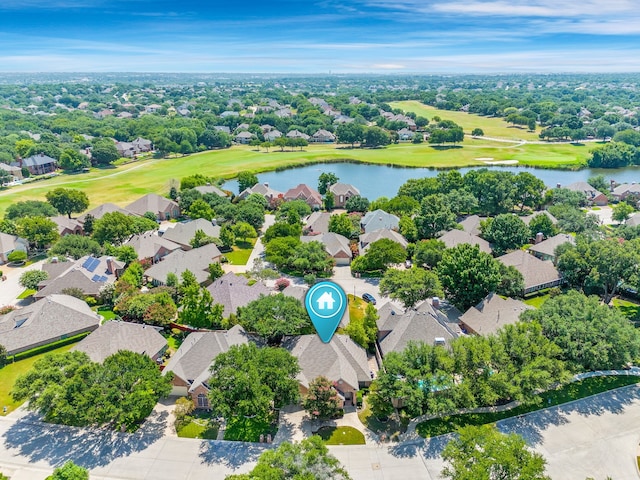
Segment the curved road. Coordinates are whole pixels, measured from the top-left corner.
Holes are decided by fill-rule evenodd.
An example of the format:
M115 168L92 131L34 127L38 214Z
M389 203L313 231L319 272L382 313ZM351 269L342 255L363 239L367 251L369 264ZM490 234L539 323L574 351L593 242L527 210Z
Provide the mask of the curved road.
M7 417L0 417L0 471L14 480L28 479L43 480L58 465L70 459L91 469L91 480L121 479L142 480L223 478L226 474L245 472L251 468L264 447L231 442L190 440L164 436L163 432L169 417L152 417L139 432L132 435L43 424L21 410ZM588 477L603 479L610 476L616 480L638 480L636 458L640 436L640 386L633 385L560 406L499 422L501 431L521 433L532 447L544 455L548 462L548 474L555 480L583 480ZM400 444L330 447L331 452L342 462L355 480L387 480L411 478L438 479L442 464L439 455L450 436L443 436L427 440L417 439Z

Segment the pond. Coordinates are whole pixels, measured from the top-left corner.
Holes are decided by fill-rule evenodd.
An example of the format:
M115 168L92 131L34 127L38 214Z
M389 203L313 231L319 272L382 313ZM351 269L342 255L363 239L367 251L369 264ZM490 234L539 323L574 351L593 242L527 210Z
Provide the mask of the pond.
M319 175L323 172L331 172L336 174L342 182L352 184L360 190L361 195L370 199L375 199L382 196L391 197L395 196L399 187L410 178L435 177L440 170L425 168L406 168L372 164L340 162L342 163L323 163L258 174L258 178L261 183L268 183L271 188L283 192L301 183L305 183L316 189ZM607 180L612 179L619 183L625 183L640 182L640 167L632 167L617 169L586 169L575 171L543 169L539 169L528 167L506 166L491 166L492 169L517 173L527 171L543 180L548 187L554 187L558 184L566 185L579 181L585 181L593 175L602 174ZM238 194L238 181L232 180L225 183L225 188ZM459 171L463 174L475 168L459 168Z

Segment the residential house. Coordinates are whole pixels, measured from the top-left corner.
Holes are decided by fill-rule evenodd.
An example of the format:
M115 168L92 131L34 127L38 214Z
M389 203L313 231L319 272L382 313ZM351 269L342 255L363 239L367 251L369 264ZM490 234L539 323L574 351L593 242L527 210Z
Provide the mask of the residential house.
M0 231L0 264L8 263L8 255L17 250L22 252L28 253L28 241L16 235L11 235Z
M308 289L300 286L293 285L289 285L281 292L286 296L290 297L295 298L304 304L305 299Z
M317 334L289 337L282 343L284 348L297 358L301 370L297 377L302 395L307 393L311 381L322 375L329 379L333 384L346 405L355 405L357 391L370 385L371 381L371 373L368 364L366 351L346 335L337 334L333 336L330 342L324 343Z
M273 142L278 138L282 137L283 135L280 131L276 129L272 129L264 133L264 137L265 141L272 142Z
M487 219L487 217L481 217L477 215L470 215L463 219L464 220L459 221L459 225L461 226L463 231L471 235L478 236L481 234L481 223Z
M247 131L242 131L235 135L235 142L241 144L248 144L257 137L254 134Z
M633 215L626 220L625 224L629 226L634 226L632 227L640 226L640 212Z
M640 198L640 183L634 183L630 184L624 184L618 185L613 189L611 193L613 197L616 201L622 201L631 195L637 198Z
M550 213L546 210L540 210L542 211L537 211L531 214L526 216L520 217L528 227L531 221L531 220L535 218L540 215L546 215L551 221L554 225L558 223L558 220Z
M510 298L505 299L494 293L491 293L477 305L468 309L460 318L460 326L466 333L486 336L494 334L507 325L513 324L517 322L522 312L533 308L518 300Z
M322 205L322 197L320 193L314 189L305 184L300 184L293 188L292 188L285 192L283 197L285 201L296 200L303 200L314 210L320 209Z
M50 157L42 153L11 163L11 166L21 168L26 167L31 175L40 175L50 173L55 171L57 167L57 160Z
M132 158L141 153L149 152L153 150L153 146L152 141L139 137L131 142L122 142L116 141L115 144L119 154L123 157Z
M259 281L252 285L249 285L249 280L245 277L230 272L217 279L210 285L207 288L215 303L220 304L224 307L223 313L223 317L227 318L232 314L236 314L238 309L245 306L251 302L257 300L262 296L271 295L271 290Z
M378 329L378 344L383 358L390 352L402 352L410 341L423 342L430 345L438 345L447 346L457 335L457 328L454 324L450 324L447 318L426 301L420 304L414 309L410 309L405 312L400 312L390 303L386 304L379 310Z
M364 255L370 244L382 239L389 239L399 244L405 249L408 245L408 241L400 234L394 230L384 229L379 229L372 232L360 235L359 240L359 247L360 255Z
M334 198L334 204L335 208L344 208L346 203L348 199L354 196L359 196L360 192L357 188L352 185L343 183L336 183L329 186L329 191L333 194Z
M97 220L101 219L104 215L108 213L119 212L125 215L130 216L139 216L128 210L126 210L112 203L104 203L84 213L77 218L81 223L85 223L87 216L90 216Z
M555 255L555 251L558 246L568 243L575 245L575 239L573 236L566 234L558 234L531 246L528 250L533 255L542 260L548 260L555 263L556 258Z
M148 113L157 113L161 108L162 110L162 106L157 104L152 104L145 107L145 112Z
M522 250L516 250L500 257L496 258L505 265L514 267L522 274L524 281L524 289L523 294L526 295L542 289L563 285L564 281L561 275L551 261L545 260L541 260L530 254Z
M462 230L453 229L447 232L438 238L438 240L442 241L447 248L452 248L458 245L467 243L473 245L478 245L481 251L488 253L492 252L489 242L475 235L473 235Z
M67 289L79 289L87 296L97 297L104 286L115 282L125 268L125 263L108 256L95 257L91 256L85 256L75 261L68 261L60 262L54 261L43 264L42 268L48 275L47 279L39 283L38 290L33 297L37 299L43 298L49 295L62 293Z
M147 212L153 212L158 220L168 220L178 218L180 215L180 209L178 203L172 200L153 193L151 193L142 197L125 207L128 210L138 215L142 216Z
M330 255L338 266L350 264L353 257L353 253L350 247L350 240L343 236L335 233L324 233L319 235L307 236L302 236L300 241L304 242L317 241L322 243L328 255Z
M215 126L213 127L214 131L225 133L229 135L231 134L231 131L229 127L227 126L221 125L223 126Z
M131 246L135 251L139 260L147 260L154 264L158 262L167 255L174 251L182 248L182 246L163 236L159 236L156 231L149 231L133 236L122 245Z
M305 221L305 225L304 230L308 235L312 235L325 233L329 233L329 223L331 215L330 213L316 211L309 215Z
M104 323L72 348L73 351L81 351L86 353L92 361L102 363L108 357L122 350L130 351L148 356L155 361L161 358L167 347L167 340L154 327L147 325L113 320Z
M8 165L4 163L0 162L0 169L5 171L9 173L11 177L10 181L22 180L23 178L22 171L20 167Z
M193 239L197 231L200 230L210 237L219 238L221 227L216 225L213 225L212 222L202 218L200 219L193 220L186 222L181 222L174 224L172 228L167 228L162 237L163 238L179 245L180 245L183 250L190 250L192 247L190 243Z
M150 282L156 286L166 284L167 276L170 273L174 273L179 279L186 270L191 271L195 276L199 284L206 284L209 280L209 265L216 262L220 262L222 255L215 244L209 244L198 248L187 251L183 250L177 250L165 256L162 260L145 271L145 275Z
M397 131L398 139L401 142L408 142L412 141L415 135L415 132L405 127Z
M163 371L163 375L169 372L173 373L172 385L173 385L171 396L189 396L193 401L196 408L210 409L208 397L209 390L207 383L211 375L210 369L218 355L227 352L232 346L248 344L249 338L244 329L239 324L226 331L198 332L190 333L171 358Z
M307 141L311 140L310 139L310 136L304 133L297 130L293 130L289 132L286 135L287 138L294 139L301 138Z
M336 136L332 133L324 129L320 129L314 133L309 140L310 142L321 143L334 143L336 140Z
M206 185L205 185L194 187L195 190L199 192L203 195L209 194L213 194L217 195L221 197L228 197L228 193L214 185L208 184Z
M399 226L399 218L380 209L368 212L362 217L360 224L365 233L369 233L381 229L385 229L398 230Z
M580 192L584 194L587 200L587 204L591 205L604 206L608 204L608 199L606 195L600 192L594 188L586 182L582 181L580 182L575 182L564 187L570 190Z
M238 117L240 116L239 112L233 111L225 111L220 114L221 119L222 118L233 117Z
M65 215L61 216L52 217L51 220L56 223L58 232L61 237L64 236L73 234L74 235L84 235L83 224L79 220L75 219L69 218Z
M237 198L240 200L245 200L250 194L256 193L264 196L267 200L270 206L272 207L276 206L279 201L283 200L284 193L275 190L269 187L269 183L264 183L262 184L258 183L252 187L248 188L241 192L239 194Z
M51 295L46 298L14 311L0 317L0 335L2 345L7 349L7 355L12 355L82 333L97 330L101 319L84 301L68 295Z

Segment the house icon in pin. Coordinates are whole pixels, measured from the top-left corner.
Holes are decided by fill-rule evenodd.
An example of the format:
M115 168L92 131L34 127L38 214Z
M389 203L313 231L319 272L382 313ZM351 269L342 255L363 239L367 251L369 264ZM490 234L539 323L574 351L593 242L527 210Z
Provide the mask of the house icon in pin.
M331 292L325 291L317 300L318 309L323 310L333 310L335 301Z

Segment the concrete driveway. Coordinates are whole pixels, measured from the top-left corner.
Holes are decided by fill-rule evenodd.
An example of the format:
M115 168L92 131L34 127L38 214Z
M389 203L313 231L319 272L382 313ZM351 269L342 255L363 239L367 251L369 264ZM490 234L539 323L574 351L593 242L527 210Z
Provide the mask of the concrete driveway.
M10 267L6 265L0 265L0 269L7 278L7 280L1 281L0 279L0 306L15 305L19 303L16 297L24 291L24 288L20 286L19 281L20 276L26 271L33 270L41 270L42 265L46 260L42 260L25 267Z

